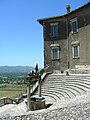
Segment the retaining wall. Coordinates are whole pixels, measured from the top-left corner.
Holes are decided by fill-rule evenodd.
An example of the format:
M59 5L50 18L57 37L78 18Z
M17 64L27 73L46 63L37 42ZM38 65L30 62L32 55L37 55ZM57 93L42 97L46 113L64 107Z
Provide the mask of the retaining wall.
M13 100L7 97L2 97L4 98L0 98L0 107L4 105L13 103Z

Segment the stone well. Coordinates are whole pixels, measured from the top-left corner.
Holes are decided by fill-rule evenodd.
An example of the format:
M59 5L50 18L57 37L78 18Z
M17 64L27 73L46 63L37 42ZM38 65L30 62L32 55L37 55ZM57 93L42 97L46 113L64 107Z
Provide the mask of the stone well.
M45 103L45 98L43 97L31 97L31 110L38 110L46 108ZM27 105L27 100L26 103Z

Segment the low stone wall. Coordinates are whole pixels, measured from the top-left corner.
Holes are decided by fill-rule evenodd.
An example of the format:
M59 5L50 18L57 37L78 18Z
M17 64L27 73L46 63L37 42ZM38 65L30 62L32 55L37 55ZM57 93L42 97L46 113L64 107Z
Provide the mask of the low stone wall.
M13 100L7 97L2 97L4 98L0 98L0 107L4 105L13 103Z
M90 69L73 69L69 70L70 73L73 74L90 74Z
M90 69L90 65L75 65L75 68L78 69Z

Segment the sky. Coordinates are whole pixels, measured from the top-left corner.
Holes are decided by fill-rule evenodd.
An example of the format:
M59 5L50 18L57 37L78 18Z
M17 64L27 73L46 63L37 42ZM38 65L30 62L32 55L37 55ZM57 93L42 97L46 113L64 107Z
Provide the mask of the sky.
M90 2L89 0L0 0L0 66L6 66L4 65L15 66L35 66L37 63L41 69L44 65L44 55L43 50L44 52L43 30L42 26L37 22L37 19L50 17L53 16L57 16L61 15L66 14L66 4L70 4L71 8L71 11L87 3L88 2Z

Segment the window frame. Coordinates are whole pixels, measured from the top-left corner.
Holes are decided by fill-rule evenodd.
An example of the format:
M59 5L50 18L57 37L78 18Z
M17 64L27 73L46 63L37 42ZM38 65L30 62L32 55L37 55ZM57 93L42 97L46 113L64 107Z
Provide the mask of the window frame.
M59 60L60 58L60 51L58 46L56 47L52 47L51 50L51 59L54 60ZM53 51L56 49L57 49L57 51ZM58 55L55 55L56 54ZM57 56L57 57L56 58L56 56Z
M71 20L71 22L72 34L79 32L78 31L78 22L77 18L75 18Z
M72 48L72 53L73 59L78 59L80 57L79 52L80 47L77 43L76 45L73 45ZM77 53L75 53L75 47L77 47ZM75 56L75 54L76 54L76 55Z
M58 23L51 23L50 26L50 36L53 37L58 37L59 32L58 29ZM55 29L55 27L56 27L56 28Z

